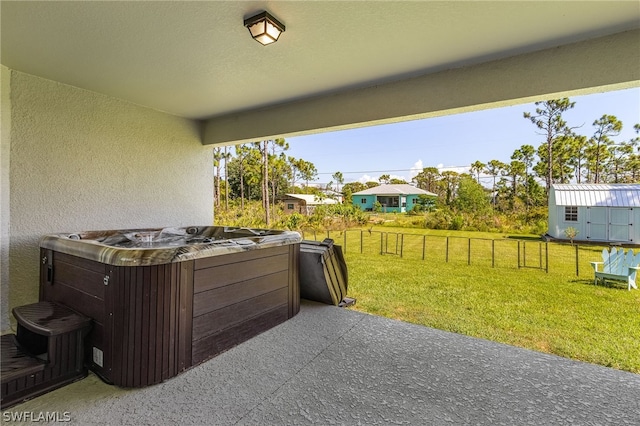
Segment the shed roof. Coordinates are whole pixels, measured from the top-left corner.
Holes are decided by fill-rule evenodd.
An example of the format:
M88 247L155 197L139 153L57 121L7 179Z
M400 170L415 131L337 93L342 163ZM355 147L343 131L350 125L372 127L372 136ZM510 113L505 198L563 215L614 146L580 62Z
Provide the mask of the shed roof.
M384 184L378 186L366 189L352 194L353 195L425 195L438 196L436 194L429 192L408 184Z
M307 205L312 205L333 204L337 204L340 202L331 198L326 198L320 199L314 194L286 194L286 197L293 198L301 200L304 200Z
M554 184L552 187L556 205L585 206L622 207L640 207L640 184Z

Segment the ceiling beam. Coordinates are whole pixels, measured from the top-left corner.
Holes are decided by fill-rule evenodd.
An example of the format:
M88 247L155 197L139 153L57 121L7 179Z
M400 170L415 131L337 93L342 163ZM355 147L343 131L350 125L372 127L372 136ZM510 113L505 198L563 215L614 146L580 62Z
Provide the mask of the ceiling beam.
M287 137L431 117L531 102L546 99L592 93L640 86L640 30L632 30L608 36L475 65L367 87L211 118L205 122L203 144L222 145L242 143L279 137Z

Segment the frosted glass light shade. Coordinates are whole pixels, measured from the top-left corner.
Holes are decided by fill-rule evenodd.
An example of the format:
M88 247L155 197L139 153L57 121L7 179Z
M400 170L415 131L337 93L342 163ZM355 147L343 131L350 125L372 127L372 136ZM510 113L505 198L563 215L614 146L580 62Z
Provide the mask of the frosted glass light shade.
M252 37L261 44L266 45L273 43L277 41L281 33L285 31L285 26L266 11L264 11L252 17L245 19L244 24L249 30Z

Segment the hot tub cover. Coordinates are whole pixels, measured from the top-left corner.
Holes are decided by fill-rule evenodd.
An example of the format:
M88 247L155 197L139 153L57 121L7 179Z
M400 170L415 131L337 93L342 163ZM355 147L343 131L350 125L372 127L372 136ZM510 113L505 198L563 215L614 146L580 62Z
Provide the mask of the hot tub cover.
M299 243L303 240L299 233L292 231L215 226L191 226L181 227L88 231L45 235L40 242L40 247L116 266L146 266L177 262L257 249Z

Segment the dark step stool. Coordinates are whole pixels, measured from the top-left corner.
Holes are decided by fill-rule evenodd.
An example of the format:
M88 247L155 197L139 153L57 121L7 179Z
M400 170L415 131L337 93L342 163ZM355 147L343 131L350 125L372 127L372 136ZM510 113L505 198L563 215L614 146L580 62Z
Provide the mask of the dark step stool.
M14 308L13 313L17 321L17 335L10 334L1 336L1 408L5 409L15 404L40 395L87 376L87 370L83 363L84 355L83 340L91 326L91 319L77 313L62 305L51 302L41 302Z

